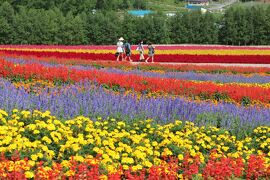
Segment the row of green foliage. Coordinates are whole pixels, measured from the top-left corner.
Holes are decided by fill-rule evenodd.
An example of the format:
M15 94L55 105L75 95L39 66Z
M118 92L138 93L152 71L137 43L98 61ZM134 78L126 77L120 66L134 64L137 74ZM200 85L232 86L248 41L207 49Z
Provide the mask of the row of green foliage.
M158 13L140 18L125 14L121 14L111 11L98 11L93 14L91 10L77 14L77 15L71 11L65 14L59 8L47 9L35 9L22 6L16 9L6 1L0 7L0 44L60 44L67 45L90 44L115 44L118 38L122 36L133 44L137 44L140 39L157 44L178 44L185 43L208 44L250 45L263 45L270 44L270 8L259 7L250 7L244 8L240 7L228 9L222 18L217 18L212 14L208 13L204 14L200 12L193 12L179 13L173 17L168 17L162 13Z
M69 13L67 12L71 12L74 14L78 14L82 12L87 12L90 10L95 9L110 10L127 9L131 8L142 9L148 8L147 6L147 2L144 0L33 0L35 1L23 0L18 1L10 0L0 0L0 4L6 2L10 3L15 10L18 10L21 6L25 6L26 8L43 9L47 10L55 8L55 7L59 9L65 14Z

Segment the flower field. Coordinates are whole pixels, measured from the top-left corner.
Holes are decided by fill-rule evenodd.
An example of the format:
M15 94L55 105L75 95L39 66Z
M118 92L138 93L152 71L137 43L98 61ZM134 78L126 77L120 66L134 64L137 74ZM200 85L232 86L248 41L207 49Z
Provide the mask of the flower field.
M270 67L252 67L205 65L144 63L114 62L115 46L0 46L0 179L151 179L155 180L164 179L270 179ZM189 46L156 46L156 62L261 63L270 64L270 47ZM134 59L138 56L134 49Z
M168 62L201 63L240 63L263 64L270 64L270 47L247 47L225 46L178 46L174 45L168 46L161 46L157 45L155 52L155 62ZM0 46L0 53L8 55L34 56L41 57L50 57L70 59L98 60L115 60L114 54L116 51L116 46L23 46L25 45L18 46L12 45L14 46ZM132 48L133 60L139 60L139 53L135 50L137 46L133 45Z

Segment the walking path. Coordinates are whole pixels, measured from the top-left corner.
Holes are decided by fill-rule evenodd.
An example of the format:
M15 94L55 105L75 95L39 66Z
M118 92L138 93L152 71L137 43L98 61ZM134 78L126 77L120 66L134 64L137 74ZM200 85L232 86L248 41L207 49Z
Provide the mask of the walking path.
M210 66L208 65L215 66L215 65L222 66L231 66L248 67L265 67L270 68L270 64L242 64L238 63L240 64L234 63L177 63L161 62L163 63L158 63L158 64L175 65L197 65ZM153 63L137 62L132 62L131 64L137 65L138 64L150 64L150 65Z

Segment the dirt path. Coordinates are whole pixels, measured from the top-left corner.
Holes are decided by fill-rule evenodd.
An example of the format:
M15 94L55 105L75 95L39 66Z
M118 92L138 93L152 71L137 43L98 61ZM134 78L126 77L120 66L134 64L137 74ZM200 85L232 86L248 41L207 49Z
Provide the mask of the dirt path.
M227 66L233 66L248 67L266 67L270 68L270 64L245 64L229 63L169 63L165 62L163 63L157 63L159 64L174 65L187 65L185 64L194 65L200 65L205 66L209 65L213 66L211 65ZM137 62L133 62L131 63L135 65L138 64L151 64L153 63Z

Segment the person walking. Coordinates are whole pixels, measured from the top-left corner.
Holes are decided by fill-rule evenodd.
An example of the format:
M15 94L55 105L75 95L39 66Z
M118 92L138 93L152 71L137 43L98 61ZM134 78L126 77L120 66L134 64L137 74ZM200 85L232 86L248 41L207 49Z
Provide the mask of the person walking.
M144 61L144 54L143 41L141 40L138 45L136 50L139 51L140 57L139 61L141 62Z
M122 37L120 37L118 42L117 43L117 61L119 61L119 57L121 56L121 60L123 60L124 48L124 42L123 44L124 38Z
M155 47L151 44L153 43L149 43L148 46L148 56L145 62L148 63L148 59L151 58L151 62L154 63L154 59Z
M125 51L125 60L124 58L125 62L127 58L128 60L128 61L132 62L131 55L131 46L129 42L127 40L125 44L124 43Z

